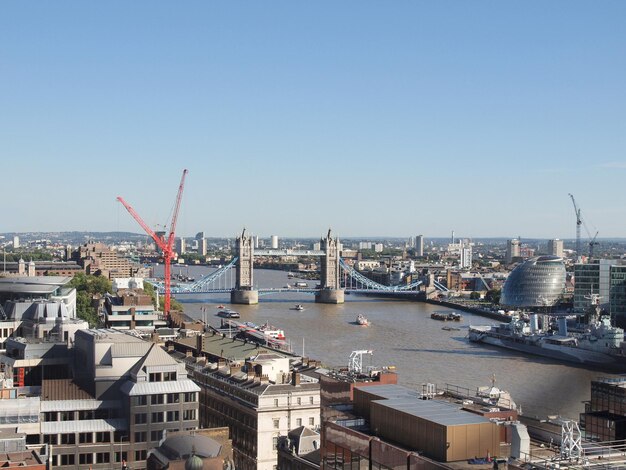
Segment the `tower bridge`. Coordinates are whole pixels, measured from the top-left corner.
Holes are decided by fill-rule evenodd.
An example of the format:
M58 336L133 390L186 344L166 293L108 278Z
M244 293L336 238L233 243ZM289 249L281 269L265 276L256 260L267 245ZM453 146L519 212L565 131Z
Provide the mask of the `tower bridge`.
M338 237L333 237L330 230L325 238L320 238L320 250L284 249L269 249L255 250L253 238L244 231L236 240L235 255L228 264L192 283L172 286L172 295L230 293L232 304L257 304L261 295L289 292L297 292L315 295L315 301L319 303L337 304L344 303L345 293L359 293L380 294L386 297L395 296L420 295L423 282L418 280L409 284L386 286L371 280L347 264L340 256L340 245ZM319 285L314 288L285 287L259 288L254 285L254 256L274 256L319 257L320 273ZM152 281L159 292L163 292L163 283ZM446 288L435 283L434 287L441 290Z

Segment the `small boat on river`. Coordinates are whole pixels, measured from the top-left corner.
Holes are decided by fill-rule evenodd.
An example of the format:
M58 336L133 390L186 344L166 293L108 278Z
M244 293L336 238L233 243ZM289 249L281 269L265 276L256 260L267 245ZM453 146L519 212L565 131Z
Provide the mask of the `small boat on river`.
M370 323L366 317L361 314L358 314L356 318L356 324L362 326L369 326L370 324Z
M304 308L302 304L296 304L295 306L290 309L293 310L300 311L304 310Z
M431 318L436 320L445 321L461 321L463 317L459 313L453 312L434 312L431 314Z

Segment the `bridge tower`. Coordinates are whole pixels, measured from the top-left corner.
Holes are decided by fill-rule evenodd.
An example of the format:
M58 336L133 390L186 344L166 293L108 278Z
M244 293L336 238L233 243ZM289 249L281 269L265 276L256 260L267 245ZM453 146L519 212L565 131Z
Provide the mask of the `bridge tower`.
M236 304L245 304L249 305L258 303L258 291L254 289L253 284L254 241L252 236L246 235L245 228L241 236L236 239L236 255L238 258L236 269L236 283L235 288L231 293L231 303Z
M326 253L320 259L321 274L320 281L321 289L316 295L314 300L318 303L322 303L337 304L344 303L345 294L345 290L341 288L339 275L340 271L340 246L338 238L332 238L330 228L326 239L320 239L320 249Z

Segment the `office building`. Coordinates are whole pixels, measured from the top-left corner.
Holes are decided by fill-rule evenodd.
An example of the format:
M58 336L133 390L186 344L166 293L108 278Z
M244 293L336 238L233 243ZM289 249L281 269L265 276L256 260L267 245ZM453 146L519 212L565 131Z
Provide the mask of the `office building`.
M72 259L82 267L86 274L101 275L110 279L117 278L125 278L137 276L142 277L149 277L149 271L119 255L117 251L111 249L104 244L100 243L86 243L78 248L72 255Z
M548 255L563 257L563 240L557 239L553 239L548 241Z
M155 309L150 296L144 293L142 289L120 289L116 295L108 295L105 300L105 326L109 328L125 330L136 330L140 332L151 333L157 326L165 326L166 322L162 321Z
M198 254L200 254L202 256L206 256L207 254L207 239L205 238L200 238L202 239L198 240Z
M507 241L507 246L505 260L506 264L510 264L520 258L520 241L517 239L511 239Z
M422 257L424 256L424 239L423 235L417 235L415 238L415 256Z
M19 236L15 235L14 237L13 235L13 248L16 249L20 248L20 241Z
M274 249L278 249L279 245L278 236L276 235L272 235L271 238L271 248Z
M603 442L614 442L626 440L626 379L622 378L609 379L604 378L591 381L591 399L585 403L585 412L580 415L580 424L588 439Z
M468 242L470 241L466 241L461 244L460 251L460 260L459 265L461 269L468 269L472 267L472 244Z
M502 291L500 302L503 306L528 308L539 307L550 307L556 304L564 292L566 275L565 266L562 258L551 256L542 256L527 260L516 267L510 274L504 284Z
M579 263L574 266L574 297L573 302L574 312L580 314L585 312L590 308L591 294L600 295L600 304L603 309L608 312L619 326L626 326L626 260L615 260L599 259L586 264Z
M173 342L171 354L186 362L189 374L200 388L200 426L205 427L229 427L231 435L234 461L237 470L273 470L277 464L278 438L299 427L306 426L314 429L320 426L320 385L317 379L302 372L316 367L317 363L313 361L302 364L300 360L290 354L266 348L248 341L227 337L217 333L208 333L194 338L180 339Z
M186 253L186 242L184 238L180 237L176 238L176 244L175 249L178 255L182 255Z

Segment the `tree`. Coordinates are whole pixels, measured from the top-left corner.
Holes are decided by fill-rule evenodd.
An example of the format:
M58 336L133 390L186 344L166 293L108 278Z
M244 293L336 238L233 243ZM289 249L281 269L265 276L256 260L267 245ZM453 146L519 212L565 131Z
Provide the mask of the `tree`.
M485 300L497 305L500 301L501 291L500 289L490 289L492 290L488 290L485 296Z
M479 300L480 298L480 293L476 291L472 291L470 295L470 299L473 300Z
M77 294L77 315L79 318L89 322L90 327L96 327L99 323L98 313L94 303L94 296L102 296L108 292L111 292L112 288L111 283L108 278L101 276L88 275L83 272L78 272L70 282L68 286L76 288Z

